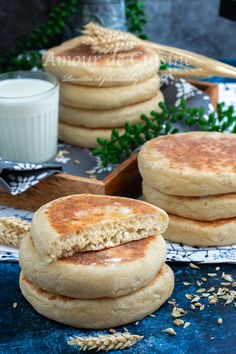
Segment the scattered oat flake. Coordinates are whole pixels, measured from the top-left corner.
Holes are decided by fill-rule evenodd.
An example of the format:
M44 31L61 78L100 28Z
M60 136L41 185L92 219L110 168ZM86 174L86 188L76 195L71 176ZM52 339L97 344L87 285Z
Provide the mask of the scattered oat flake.
M195 282L198 284L196 285L200 287L202 284L203 283L199 281Z
M139 323L139 321L135 322L135 325L138 325Z
M183 310L185 309L174 307L171 314L173 315L171 316L177 318L183 316L187 314L187 311Z
M227 305L233 302L236 297L234 294L229 294L227 300L224 305Z
M207 281L207 278L203 277L201 277L201 279L203 282Z
M188 300L192 300L193 299L193 295L191 294L185 294L185 296Z
M116 330L111 328L110 330L109 328L109 332L112 333L116 333Z
M174 325L179 326L184 324L184 321L181 319L175 319L173 322Z
M63 158L66 156L64 155L68 155L70 152L67 150L59 150L56 156L58 158Z
M204 310L205 306L206 305L202 305L201 307L200 305L200 311Z
M197 302L193 305L195 305L195 307L201 307L203 305L201 303Z
M201 299L200 298L199 296L195 296L192 300L191 302L194 303L192 302L197 302Z
M186 286L192 285L194 283L187 282L183 282L183 285Z
M199 289L195 292L199 293L203 293L207 290L204 288L200 288L202 289Z
M123 327L123 328L125 332L129 332L127 328L125 327Z
M85 173L90 174L94 174L94 170L86 170Z
M214 305L215 305L218 300L215 298L209 300L209 304Z
M216 271L220 270L220 267L216 267L215 269Z
M207 275L210 277L214 277L218 274L214 273L208 273Z
M12 306L14 307L12 308L16 308L18 304L16 303L18 302L14 302Z
M196 269L200 269L201 268L193 263L191 263L188 265L192 268Z
M76 164L80 164L80 160L74 160L75 165Z
M200 296L202 297L206 297L210 296L210 293L204 293Z
M89 178L95 180L97 180L96 175L89 175Z
M185 322L183 327L184 329L190 326L191 323L189 322Z
M224 286L228 286L232 283L228 282L221 282L220 285Z
M167 333L168 333L173 336L177 335L176 334L176 332L171 328L167 328L161 331Z
M148 316L155 318L156 318L156 315L155 314L151 314Z
M219 296L227 294L225 293L228 292L228 288L218 288L217 294L215 295Z
M195 309L195 305L193 304L191 304L191 309L194 310Z
M208 291L209 292L214 292L215 291L215 287L211 287Z
M232 285L232 287L236 287L236 282L234 282L230 285Z
M170 301L172 300L168 301L168 303L175 306L176 302L174 301Z
M230 274L225 274L223 271L222 276L222 278L228 282L234 282L234 280Z
M223 323L223 319L222 318L218 318L217 320L217 324L219 324L219 325Z

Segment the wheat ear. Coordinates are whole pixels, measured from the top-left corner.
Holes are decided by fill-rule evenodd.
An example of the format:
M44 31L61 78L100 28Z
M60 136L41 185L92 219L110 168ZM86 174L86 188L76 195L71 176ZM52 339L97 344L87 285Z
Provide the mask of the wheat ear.
M123 52L127 52L133 50L137 44L137 37L129 33L111 29L105 28L94 23L91 22L85 26L83 31L83 35L82 42L85 44L90 45L93 52L99 54L106 54Z
M107 351L128 348L126 347L130 347L142 339L143 339L143 336L135 335L129 333L129 332L126 332L122 333L117 333L105 335L101 335L97 337L78 337L70 338L67 343L70 345L76 345L80 346L80 350L84 351L88 350Z
M0 244L10 245L19 247L20 243L24 236L28 234L30 230L30 222L24 221L24 220L13 217L0 217Z
M183 68L187 70L169 68L167 72L180 76L210 76L214 75L227 77L236 78L236 69L229 65L193 52L170 46L162 45L160 44L142 40L134 35L129 33L105 28L94 23L90 23L85 26L84 32L83 30L84 36L82 42L90 45L93 52L100 54L109 54L113 53L126 52L130 51L139 45L147 47L155 50L163 61L169 64L179 62L188 62L191 67Z

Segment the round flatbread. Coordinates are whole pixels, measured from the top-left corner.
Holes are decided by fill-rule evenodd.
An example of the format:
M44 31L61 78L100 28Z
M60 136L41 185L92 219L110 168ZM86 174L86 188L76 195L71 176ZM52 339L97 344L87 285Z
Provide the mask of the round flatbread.
M156 277L149 284L133 293L123 296L115 298L89 299L74 299L49 293L33 285L21 271L20 278L20 287L23 295L34 308L38 312L42 315L58 322L80 328L94 328L99 329L115 327L139 320L150 314L156 310L169 298L172 293L174 285L174 276L172 270L165 264Z
M158 72L160 64L160 59L158 54L153 50L143 45L137 45L133 50L124 53L102 54L94 54L90 46L82 43L84 37L80 36L72 39L63 43L59 46L49 49L43 58L43 64L44 70L53 74L62 81L74 84L80 85L101 87L126 86L135 83L147 80L153 76Z
M113 196L89 194L78 194L57 199L42 206L39 210L34 213L31 225L31 234L35 248L44 260L50 262L63 257L67 257L76 253L81 252L105 249L149 237L151 235L158 235L163 233L166 229L168 225L168 216L164 211L148 203L138 200Z
M164 100L162 93L159 91L155 96L150 99L146 101L121 108L109 110L92 110L69 107L64 105L60 105L60 121L66 124L74 126L83 126L89 128L115 128L124 127L126 122L133 124L140 123L144 123L144 121L139 117L143 114L150 116L150 112L154 110L161 113L161 109L158 104Z
M157 95L157 93L160 87L160 79L158 75L156 75L149 79L132 85L120 87L109 87L111 88L102 87L98 88L94 87L88 87L80 85L75 85L65 82L60 82L60 102L66 106L85 109L106 110L114 109L124 107L146 101Z
M208 221L231 218L236 216L236 193L202 197L191 197L173 196L165 194L152 187L145 183L143 183L143 193L147 201L165 210L167 212L179 216L196 220L204 221Z
M144 180L144 182L165 194L183 196L202 196L223 194L236 192L236 134L209 132L191 132L159 137L154 139L146 143L142 148L138 158L139 169Z
M98 146L97 138L99 137L105 139L110 139L112 131L112 129L91 129L83 127L78 127L70 125L63 123L59 123L59 139L64 142L80 147L87 148L93 148L97 146ZM119 129L120 134L124 134L124 129Z
M181 217L169 214L170 221L169 226L165 233L163 235L166 240L183 244L194 246L204 247L213 246L224 246L231 245L236 243L236 218L227 219L212 221L199 221Z
M165 261L166 251L166 244L162 236L152 236L138 241L134 241L123 245L99 251L81 252L69 257L63 258L51 263L46 263L39 255L35 249L31 238L27 235L22 242L19 255L19 261L23 272L29 280L33 282L36 286L49 292L75 298L89 298L116 297L125 295L134 292L148 283L156 276Z

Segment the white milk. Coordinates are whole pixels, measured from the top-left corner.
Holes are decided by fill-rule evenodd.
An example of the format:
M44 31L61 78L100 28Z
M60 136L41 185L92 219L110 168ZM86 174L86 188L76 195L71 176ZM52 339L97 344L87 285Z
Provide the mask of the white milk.
M0 81L0 157L11 160L35 162L44 162L50 160L56 154L58 134L58 84L54 77L54 83L34 77L33 71L30 75L28 72L25 79L23 72L20 78L11 78ZM36 77L44 76L48 77L47 73L35 74ZM32 78L28 77L32 74Z

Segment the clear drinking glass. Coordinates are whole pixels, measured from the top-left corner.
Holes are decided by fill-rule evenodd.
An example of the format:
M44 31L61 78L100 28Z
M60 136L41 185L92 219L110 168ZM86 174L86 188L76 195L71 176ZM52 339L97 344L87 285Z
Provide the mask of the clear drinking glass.
M39 71L18 71L0 75L0 157L11 160L40 163L51 160L55 155L57 150L58 130L59 83L57 79L53 75Z

